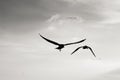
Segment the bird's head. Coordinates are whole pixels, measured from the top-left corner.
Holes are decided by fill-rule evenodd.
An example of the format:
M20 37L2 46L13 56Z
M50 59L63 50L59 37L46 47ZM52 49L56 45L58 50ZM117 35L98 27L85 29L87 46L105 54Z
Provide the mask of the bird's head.
M82 47L84 48L82 49L86 49L90 48L86 45Z

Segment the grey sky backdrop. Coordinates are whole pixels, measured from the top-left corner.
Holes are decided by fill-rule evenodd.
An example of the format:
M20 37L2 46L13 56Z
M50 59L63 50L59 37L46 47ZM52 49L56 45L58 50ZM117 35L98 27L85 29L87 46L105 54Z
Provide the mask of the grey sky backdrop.
M0 65L1 63L0 70L0 79L3 80L42 80L50 80L48 79L55 80L74 80L72 79L81 80L79 79L86 80L112 80L114 79L119 80L120 68L120 40L119 33L120 35L120 1L118 0L61 0L0 0ZM83 43L71 46L65 47L61 53L53 48L57 47L45 41L40 37L39 37L38 33L39 33L48 38L62 43L77 41L86 38L87 40ZM82 49L77 52L72 56L70 54L74 49L82 45L88 45L92 47L94 51L97 56L97 59L94 58L88 50L82 50Z

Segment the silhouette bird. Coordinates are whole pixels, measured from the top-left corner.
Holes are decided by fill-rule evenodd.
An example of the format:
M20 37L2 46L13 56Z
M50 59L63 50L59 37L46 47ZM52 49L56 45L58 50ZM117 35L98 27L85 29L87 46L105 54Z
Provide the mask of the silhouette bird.
M92 53L94 56L95 58L96 56L94 52L93 52L92 48L86 45L85 46L81 46L74 50L71 54L71 55L75 53L75 52L81 48L84 49L89 49Z
M60 52L61 50L62 49L66 46L68 45L77 44L82 42L86 40L86 39L81 40L81 41L70 43L65 44L61 44L51 40L46 38L41 35L40 34L40 33L38 34L45 40L53 44L59 46L54 49L58 49Z

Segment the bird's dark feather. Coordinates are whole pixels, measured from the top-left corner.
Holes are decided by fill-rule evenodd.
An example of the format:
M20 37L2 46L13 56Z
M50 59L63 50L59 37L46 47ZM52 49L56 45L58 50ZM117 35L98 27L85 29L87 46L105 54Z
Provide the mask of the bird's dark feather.
M87 39L82 39L84 40L81 40L77 42L75 42L64 44L66 47L66 45L70 45L80 43L86 40Z
M60 45L60 44L54 41L48 39L39 34L42 38L51 43L55 45Z
M95 57L96 57L96 56L91 47L89 47L90 50Z
M74 50L71 54L71 55L81 48L83 47L78 47L78 48Z

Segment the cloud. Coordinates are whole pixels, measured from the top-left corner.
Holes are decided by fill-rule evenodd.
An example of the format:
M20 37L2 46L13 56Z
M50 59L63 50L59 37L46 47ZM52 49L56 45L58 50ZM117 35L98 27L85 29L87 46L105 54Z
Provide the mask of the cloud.
M60 15L58 14L51 16L50 20L49 18L48 21L49 22L53 22L60 18Z
M82 2L84 0L62 0L69 3L70 4L74 5L78 3L78 2Z
M62 0L64 1L74 5L81 3L87 3L91 1L94 1L92 0Z
M120 15L118 11L108 11L105 13L103 13L105 17L105 19L99 23L106 24L116 24L120 23Z
M54 23L54 26L52 24L51 28L48 29L53 30L56 28L52 29L56 26L55 24L59 24L59 25L71 23L77 24L82 22L86 22L91 23L96 25L97 23L100 24L114 24L119 23L120 19L119 11L119 7L120 1L116 0L115 1L103 0L34 0L36 1L28 0L20 0L22 1L14 0L9 1L5 0L2 0L0 4L1 4L0 15L0 30L6 31L4 32L7 33L18 33L23 34L28 32L32 32L38 30L42 30L40 29L46 28L46 21ZM70 5L73 3L75 3L74 5ZM44 26L40 24L45 24L45 26Z
M56 14L52 16L45 22L48 24L48 30L53 31L59 28L59 29L62 28L66 29L66 27L69 27L70 28L74 25L75 26L80 24L84 22L84 19L78 16L72 16L68 15L70 16L64 15Z
M57 14L52 16L51 17L51 18L47 20L49 23L53 23L56 22L60 24L64 23L65 22L75 22L82 23L83 22L83 18L82 18L78 16L71 16L67 15L69 16Z
M62 40L65 41L61 38L64 38L66 41L64 42L68 42L67 41L67 40L71 42L72 40L76 41L74 40L80 40L81 38L85 38L83 34L84 34L83 30L82 29L83 26L81 25L83 25L85 20L81 17L80 16L70 15L56 14L54 15L53 15L47 20L46 21L47 26L46 24L46 26L42 31L43 34L51 36L54 40L57 40L59 37L59 41L60 39L62 43Z
M86 18L87 19L93 19L91 20L95 19L97 19L95 20L100 19L99 13L96 12L98 11L97 8L98 8L96 4L98 3L96 1L92 1L86 0L87 1L82 0L78 1L80 0L75 0L75 2L77 1L76 5L72 6L65 2L66 0L65 1L57 0L34 0L36 1L29 0L25 0L17 1L19 0L13 1L15 0L10 1L2 0L1 3L2 8L1 10L2 14L0 14L1 15L3 19L11 21L21 21L25 20L23 21L39 20L45 20L51 16L52 15L58 13L67 14L65 15L73 14L81 16ZM74 0L69 0L72 2L74 2ZM67 1L68 3L68 0ZM6 5L7 4L9 5Z
M99 19L101 19L101 21L97 21L103 24L113 24L120 23L120 13L119 15L120 11L120 1L118 0L111 1L107 0L62 0L66 2L67 2L73 6L75 6L79 4L80 5L85 4L87 8L87 6L89 6L88 9L85 9L89 12L87 13L92 13L92 14L90 14L92 18L91 20L95 18L96 20L99 16ZM80 11L84 10L84 7L83 5L82 7L83 9ZM85 15L88 17L91 17L87 15ZM93 8L94 10L95 11L92 10ZM94 16L92 15L93 14L94 14ZM89 11L90 10L92 11ZM95 16L96 15L96 18Z
M1 19L0 20L0 28L4 30L5 31L15 33L24 33L36 30L43 28L45 27L41 26L41 24L45 22L45 21L49 19L49 21L57 20L60 23L58 24L63 24L66 20L70 22L76 22L76 19L79 23L79 21L92 22L92 21L94 22L101 21L103 18L104 17L103 14L101 16L101 7L100 7L102 3L98 0L64 0L34 0L36 1L29 0L20 0L22 1L14 0L9 1L5 0L2 0L0 4L2 4L1 5L0 14ZM69 5L73 2L75 2L75 5ZM63 18L65 15L65 19ZM62 17L61 15L62 13ZM61 19L63 20L60 20Z
M107 0L104 0L103 3L103 7L101 7L101 11L102 9L101 14L102 16L103 14L104 20L100 22L102 23L105 24L115 24L120 23L120 13L119 15L120 11L120 1L118 0L111 1Z

